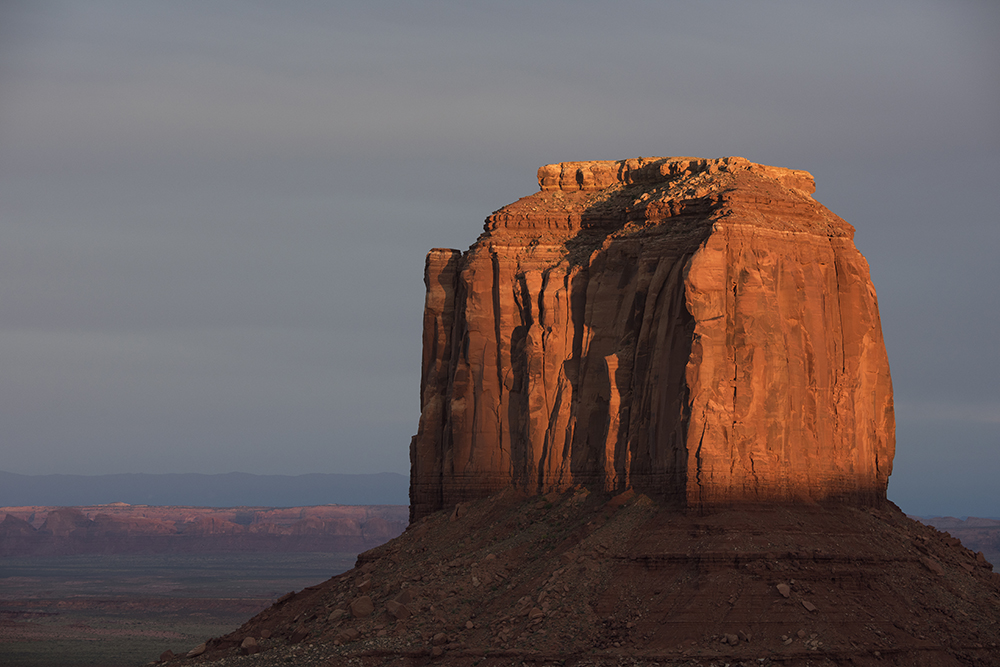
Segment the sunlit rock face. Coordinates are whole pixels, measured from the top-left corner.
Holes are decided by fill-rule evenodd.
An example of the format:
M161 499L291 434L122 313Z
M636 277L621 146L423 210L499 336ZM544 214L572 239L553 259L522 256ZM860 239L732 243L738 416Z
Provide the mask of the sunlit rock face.
M537 171L540 191L491 214L479 239L468 251L433 249L426 260L420 424L411 444L411 518L513 486L533 493L560 490L577 483L608 492L630 488L684 507L830 501L864 504L883 500L894 453L893 399L876 298L866 261L853 245L853 228L813 199L814 181L809 173L731 159L655 158L546 165Z

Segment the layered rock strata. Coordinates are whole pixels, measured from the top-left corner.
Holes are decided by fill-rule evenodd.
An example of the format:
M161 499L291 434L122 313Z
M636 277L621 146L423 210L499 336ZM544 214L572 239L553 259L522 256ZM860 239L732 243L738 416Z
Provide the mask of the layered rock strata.
M895 448L891 381L868 264L853 245L853 228L810 197L815 188L809 173L731 159L657 158L554 164L538 169L539 191L490 215L484 233L467 252L435 248L426 259L420 425L411 443L411 519L513 486L534 494L581 484L595 491L618 492L630 488L688 508L739 504L834 501L863 504L883 500Z

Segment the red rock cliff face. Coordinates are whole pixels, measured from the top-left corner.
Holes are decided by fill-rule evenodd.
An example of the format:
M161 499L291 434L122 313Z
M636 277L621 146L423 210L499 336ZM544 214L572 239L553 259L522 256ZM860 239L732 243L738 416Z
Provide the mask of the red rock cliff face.
M489 216L484 233L469 251L434 249L427 255L420 424L411 444L411 518L512 486L536 493L581 484L600 491L636 490L688 507L752 503L831 501L865 503L883 500L895 448L891 381L868 264L852 244L853 228L810 197L814 183L809 173L754 164L743 159L643 158L616 162L561 163L539 169L540 191Z

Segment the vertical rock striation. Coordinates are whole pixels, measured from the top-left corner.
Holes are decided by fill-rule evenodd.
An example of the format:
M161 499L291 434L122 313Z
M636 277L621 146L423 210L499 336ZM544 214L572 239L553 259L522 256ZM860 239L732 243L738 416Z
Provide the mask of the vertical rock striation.
M657 158L554 164L538 169L539 191L490 215L480 238L466 253L436 248L427 256L420 423L411 445L411 518L510 487L538 493L580 484L602 491L633 489L688 508L737 504L836 501L866 504L884 499L895 447L891 381L868 264L853 245L853 228L810 197L814 181L809 173L731 159Z

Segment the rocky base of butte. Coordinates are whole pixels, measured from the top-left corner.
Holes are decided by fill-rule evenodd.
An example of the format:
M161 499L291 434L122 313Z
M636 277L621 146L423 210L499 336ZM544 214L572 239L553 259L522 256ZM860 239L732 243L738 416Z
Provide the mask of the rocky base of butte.
M382 666L459 665L463 667L538 666L671 666L816 667L833 665L931 667L1000 664L1000 578L991 565L946 534L908 519L890 502L879 507L791 506L681 513L631 492L611 498L580 489L527 498L512 491L428 516L412 525L401 537L361 555L355 569L285 598L229 635L208 642L203 654L183 664L260 666L277 664Z

